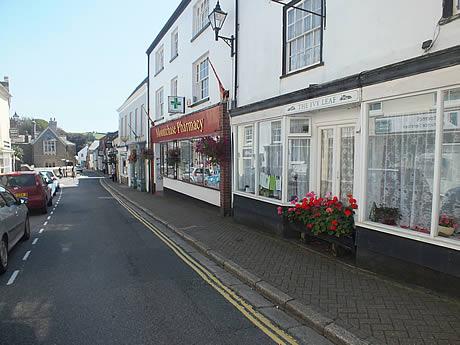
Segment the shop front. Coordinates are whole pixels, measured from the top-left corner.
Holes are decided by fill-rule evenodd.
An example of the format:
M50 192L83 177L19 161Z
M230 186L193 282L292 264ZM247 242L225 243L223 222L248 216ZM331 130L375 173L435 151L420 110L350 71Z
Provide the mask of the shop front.
M277 212L277 206L285 206L297 198L303 198L310 190L323 195L329 192L343 199L355 192L357 175L355 167L356 157L355 148L360 139L356 137L360 111L360 90L351 90L346 92L334 94L232 118L232 126L234 142L234 170L233 199L234 215L237 221L251 224L281 235L286 231L284 222Z
M135 142L129 145L128 154L128 168L127 168L129 179L128 177L129 186L140 191L144 192L147 190L146 171L146 160L144 156L144 152L146 151L146 146L145 142Z
M230 190L225 191L225 185L230 183L230 157L228 127L224 126L227 121L225 105L220 104L153 127L151 131L151 136L157 160L155 167L155 177L156 191L174 191L200 200L219 207L229 209L230 201ZM214 151L220 152L219 158L214 156Z
M285 219L278 214L277 207L290 208L292 200L301 199L311 190L321 197L332 194L345 201L347 195L352 194L359 205L355 215L354 246L358 265L417 284L459 295L460 277L460 83L460 65L449 67L330 95L232 117L234 148L233 212L236 220L285 236L289 227Z

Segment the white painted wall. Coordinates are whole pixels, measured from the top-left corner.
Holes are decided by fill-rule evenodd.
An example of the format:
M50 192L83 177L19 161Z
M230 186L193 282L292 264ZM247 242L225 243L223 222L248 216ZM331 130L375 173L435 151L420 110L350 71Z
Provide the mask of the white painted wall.
M319 84L336 79L403 60L423 55L422 42L433 38L437 23L442 15L442 0L407 0L403 1L393 0L384 1L370 0L366 1L354 0L341 1L327 0L326 12L327 20L323 38L323 66L280 79L282 71L282 62L283 6L267 0L240 1L239 22L239 82L238 105L241 106L272 97L305 88L312 84ZM455 20L439 27L439 36L431 51L432 52L460 44L460 20Z
M13 152L11 148L11 141L9 133L10 127L9 117L10 105L10 95L7 89L0 84L0 172L12 172Z
M89 147L87 144L85 147L80 150L77 154L78 158L78 164L84 166L86 161L87 156Z
M167 188L189 196L216 206L220 206L220 191L202 187L203 186L196 186L192 184L168 178L163 178L163 186Z
M233 81L232 74L232 59L230 55L230 48L221 40L215 42L214 33L210 25L191 42L193 34L193 8L198 0L192 0L185 10L172 26L149 56L150 69L149 78L150 84L149 88L150 106L150 112L152 119L156 119L155 114L155 95L157 90L164 87L165 118L156 123L160 123L175 119L183 115L168 115L167 110L167 99L171 94L170 85L173 78L178 77L178 96L192 100L193 90L192 66L194 62L207 53L226 90L232 90ZM220 102L220 93L218 83L210 66L209 73L209 101L194 107L186 107L186 114ZM234 0L221 0L220 4L223 11L229 13L220 34L227 37L234 33ZM164 49L164 69L155 76L155 53L162 45ZM178 28L179 40L178 56L170 62L171 58L171 33ZM209 11L213 10L217 1L209 0Z

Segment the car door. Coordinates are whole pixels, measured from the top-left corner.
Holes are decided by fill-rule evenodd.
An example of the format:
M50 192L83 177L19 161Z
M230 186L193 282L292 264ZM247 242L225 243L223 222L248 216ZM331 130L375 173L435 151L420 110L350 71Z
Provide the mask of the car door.
M17 199L8 191L6 189L4 192L0 192L6 203L8 208L9 206L12 216L12 224L13 228L12 231L14 242L15 243L22 237L23 233L23 226L22 228L23 219L21 209Z
M2 233L7 233L8 237L8 249L12 248L17 241L17 225L16 223L17 219L14 208L9 206L8 200L10 200L7 195L5 199L5 195L10 194L2 187L0 187L0 220L2 227Z

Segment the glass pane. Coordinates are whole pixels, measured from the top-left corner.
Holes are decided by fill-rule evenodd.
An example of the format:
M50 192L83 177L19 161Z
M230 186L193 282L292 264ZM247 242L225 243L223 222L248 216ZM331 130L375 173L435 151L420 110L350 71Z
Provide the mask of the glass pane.
M189 140L179 141L180 157L180 161L178 165L178 179L187 182L191 181L190 180L190 172L191 150L191 143Z
M455 94L460 95L460 89L447 91L446 94L450 96L446 97L443 130L443 138L441 170L440 207L440 217L438 227L438 236L448 237L452 239L460 240L460 122L460 102L455 101Z
M386 101L382 103L383 111L375 115L369 115L368 173L367 190L367 216L370 221L397 226L419 232L429 233L431 226L431 218L434 164L435 128L436 114L434 104L436 94L427 94Z
M197 140L190 141L192 145L191 149L190 172L190 182L195 184L204 185L204 177L209 174L209 169L204 168L204 163L202 155L196 152Z
M288 165L288 200L291 201L296 197L303 198L309 191L310 165L310 139L289 139L288 148L288 154L289 158Z
M281 128L281 121L274 121L272 122L262 122L259 126L259 148L258 152L259 166L259 195L266 197L277 199L281 199L282 183L282 143L279 141L275 141L274 134L272 127L277 128Z
M321 132L321 154L320 191L320 195L323 196L329 192L333 192L333 163L334 155L333 157L334 137L334 129L322 129Z
M236 151L237 151L237 164L235 176L237 180L237 190L254 194L255 190L255 165L254 158L253 135L253 125L248 126L242 126L238 127L238 139Z
M174 142L168 142L167 145L167 177L170 178L175 179L176 177L177 158L176 151L176 143Z
M340 184L339 188L340 198L345 201L347 200L347 194L353 194L353 187L354 165L354 144L355 140L354 133L354 127L345 127L340 129L341 130L340 159Z
M290 119L290 133L293 134L299 134L308 133L309 131L309 127L310 123L309 119Z

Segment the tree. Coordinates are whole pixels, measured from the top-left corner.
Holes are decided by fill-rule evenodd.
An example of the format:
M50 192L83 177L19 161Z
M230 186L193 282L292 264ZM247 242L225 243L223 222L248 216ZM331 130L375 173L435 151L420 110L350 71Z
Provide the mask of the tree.
M22 161L24 154L23 149L21 147L17 146L13 146L14 152L14 156L18 158L18 159Z

